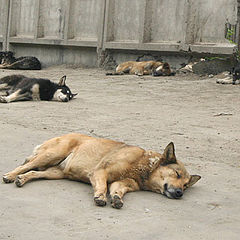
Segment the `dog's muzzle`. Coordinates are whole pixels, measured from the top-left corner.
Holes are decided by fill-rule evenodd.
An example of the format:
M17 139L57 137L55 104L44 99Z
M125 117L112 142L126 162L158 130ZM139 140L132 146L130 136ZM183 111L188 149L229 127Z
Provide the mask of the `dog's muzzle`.
M161 72L153 71L152 75L155 76L163 76L164 75L163 72Z
M165 195L169 198L179 199L180 198L183 196L183 190L181 188L177 188L169 187L169 189L167 184L165 184L164 187L164 195Z
M60 100L63 102L68 102L70 100L67 98L65 98Z

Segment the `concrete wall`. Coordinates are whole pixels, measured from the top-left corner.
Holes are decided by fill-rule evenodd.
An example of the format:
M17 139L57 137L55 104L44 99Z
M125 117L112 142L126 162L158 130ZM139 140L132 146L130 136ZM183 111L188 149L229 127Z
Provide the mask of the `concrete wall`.
M230 23L234 26L237 22L237 0L120 0L6 0L0 0L0 48L5 50L9 49L15 51L17 55L35 55L46 65L69 63L96 66L102 51L115 53L121 50L121 56L131 51L159 52L159 54L166 55L170 53L192 53L233 54L235 45L225 39L225 24Z
M193 38L196 43L206 42L207 43L226 43L226 39L224 37L225 24L228 22L235 24L237 23L237 1L215 0L195 0L192 4L192 15L194 27Z
M115 0L111 1L107 0L107 6L105 28L105 40L103 44L105 49L134 49L168 52L188 51L231 54L233 51L233 45L228 42L225 38L225 24L229 21L232 25L237 23L237 0L153 0L131 1L123 0L119 1Z
M0 1L0 48L5 49L7 48L7 38L8 20L9 2L10 1L0 0Z

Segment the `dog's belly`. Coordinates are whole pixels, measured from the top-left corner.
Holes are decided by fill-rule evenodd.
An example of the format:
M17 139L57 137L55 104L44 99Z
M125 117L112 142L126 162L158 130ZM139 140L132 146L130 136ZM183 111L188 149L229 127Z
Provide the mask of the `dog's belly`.
M64 173L65 177L74 180L81 181L89 183L90 181L89 179L94 170L102 163L110 162L110 159L114 159L116 153L125 144L118 142L105 139L93 139L93 138L80 145L76 148L74 150L60 165ZM100 168L106 168L106 166L100 166ZM113 156L114 153L114 158Z
M76 156L74 157L68 162L67 162L65 167L63 171L66 178L73 180L87 182L85 183L90 183L90 181L89 179L91 174L99 161L98 159L93 160L93 159L84 158L83 156Z

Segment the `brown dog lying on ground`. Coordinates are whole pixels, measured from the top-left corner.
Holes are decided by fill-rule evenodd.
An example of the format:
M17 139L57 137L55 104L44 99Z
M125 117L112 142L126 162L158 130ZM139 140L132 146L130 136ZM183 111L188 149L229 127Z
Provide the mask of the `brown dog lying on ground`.
M174 75L176 74L172 72L170 66L167 62L149 61L138 62L134 61L127 61L129 62L124 62L118 65L115 72L113 73L106 73L106 75L117 75L130 74L134 74L140 76L144 75L163 76L167 76Z
M125 193L140 190L147 190L166 195L167 197L177 199L182 197L184 190L197 182L201 177L197 175L189 175L184 166L180 161L176 160L174 147L173 143L169 143L165 149L163 154L151 151L147 151L139 147L128 145L124 143L102 138L96 138L76 133L73 133L51 139L38 146L34 149L33 154L26 159L25 163L14 170L4 175L2 180L6 183L14 182L19 187L23 186L28 181L41 178L50 179L63 179L63 178L91 183L94 189L94 200L97 206L105 206L107 201L108 183L112 207L120 209L123 205L123 197Z

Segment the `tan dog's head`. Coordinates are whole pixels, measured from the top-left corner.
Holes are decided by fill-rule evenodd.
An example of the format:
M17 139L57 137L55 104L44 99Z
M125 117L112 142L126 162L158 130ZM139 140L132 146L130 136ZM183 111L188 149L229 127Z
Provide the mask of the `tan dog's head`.
M163 155L156 154L148 158L150 162L151 160L153 166L152 171L149 178L147 182L147 188L152 191L166 195L167 197L177 199L182 197L184 190L196 183L201 177L198 175L190 175L185 168L182 162L176 160L174 145L171 141L165 149ZM153 161L154 158L157 161Z
M170 76L172 74L170 66L167 62L161 63L163 62L156 62L154 65L153 71L152 75L155 76Z

